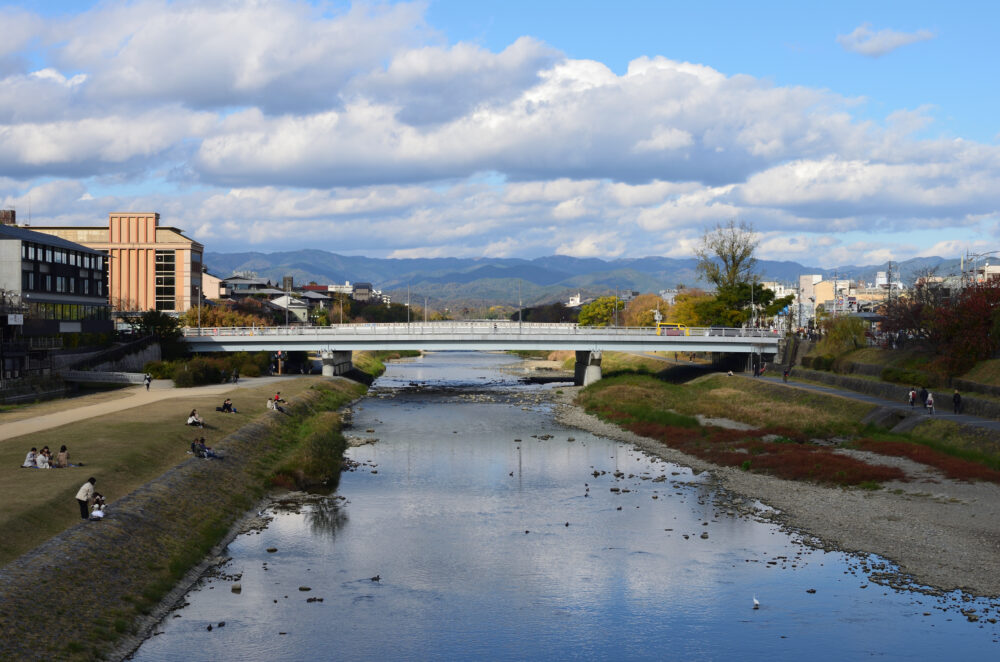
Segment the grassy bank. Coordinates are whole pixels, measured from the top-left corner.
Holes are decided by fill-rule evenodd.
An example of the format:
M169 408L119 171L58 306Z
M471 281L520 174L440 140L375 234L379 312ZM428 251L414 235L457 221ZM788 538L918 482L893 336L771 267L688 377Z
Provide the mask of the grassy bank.
M906 479L901 471L835 452L836 447L847 446L875 453L907 457L939 468L949 476L961 479L982 479L1000 482L1000 457L994 443L977 442L976 435L946 422L936 421L933 429L920 426L910 434L893 434L861 422L874 407L860 402L752 380L714 375L679 385L643 374L622 374L594 384L581 392L578 401L587 411L627 429L713 463L796 480L809 480L831 484L873 487L884 481ZM753 426L752 430L736 430L697 423L696 415L733 420Z
M189 570L201 561L237 519L274 485L332 482L338 475L344 446L336 409L364 394L366 386L343 379L300 378L281 382L281 391L289 402L287 415L266 410L263 403L274 387L239 391L238 415L208 415L207 441L227 456L223 461L197 459L185 453L194 433L176 420L178 410L185 416L193 404L182 398L116 414L114 421L81 422L71 430L50 430L40 443L50 443L72 433L79 438L73 460L87 459L85 468L60 470L15 470L17 479L47 502L39 506L24 498L5 505L3 529L14 533L3 542L8 559L27 549L33 549L0 569L0 659L99 659L123 636L134 632L138 617L151 611ZM109 517L100 523L79 522L72 495L89 474L98 477L97 488L110 498ZM381 364L382 357L365 357L355 362L369 367ZM206 414L211 403L193 402ZM12 455L17 461L17 465L24 456L19 450ZM30 445L40 445L32 434Z

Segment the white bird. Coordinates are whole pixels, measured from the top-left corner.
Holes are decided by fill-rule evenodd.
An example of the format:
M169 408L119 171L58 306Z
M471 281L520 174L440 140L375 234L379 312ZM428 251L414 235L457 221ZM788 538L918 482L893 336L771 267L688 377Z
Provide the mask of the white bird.
M754 593L753 600L753 609L759 609L760 604L755 594Z

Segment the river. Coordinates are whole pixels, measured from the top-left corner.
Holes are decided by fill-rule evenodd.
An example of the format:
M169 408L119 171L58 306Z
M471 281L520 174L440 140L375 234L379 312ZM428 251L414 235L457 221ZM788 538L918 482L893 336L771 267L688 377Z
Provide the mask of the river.
M237 537L227 549L231 560L203 579L135 654L135 660L540 660L783 659L838 660L877 657L888 659L996 659L1000 629L986 620L997 615L986 601L895 590L877 583L871 573L889 566L881 559L817 550L765 520L737 514L720 503L708 476L652 458L627 445L556 424L544 391L558 386L524 386L509 370L519 359L501 354L447 352L392 364L354 411L352 434L379 440L348 451L357 468L343 474L336 494L274 504L267 528ZM969 622L959 608L980 610L980 622Z

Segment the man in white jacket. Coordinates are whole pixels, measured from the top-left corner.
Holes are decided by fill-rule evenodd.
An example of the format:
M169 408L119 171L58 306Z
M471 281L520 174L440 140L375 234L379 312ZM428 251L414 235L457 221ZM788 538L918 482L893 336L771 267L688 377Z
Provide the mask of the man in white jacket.
M93 497L94 493L94 486L96 483L96 477L90 477L87 482L83 484L76 495L76 499L78 502L82 519L89 520L89 509L90 501Z

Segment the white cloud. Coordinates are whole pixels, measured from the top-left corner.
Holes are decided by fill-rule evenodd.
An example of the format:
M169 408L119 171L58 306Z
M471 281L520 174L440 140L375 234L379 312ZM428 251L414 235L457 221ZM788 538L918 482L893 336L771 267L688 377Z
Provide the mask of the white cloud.
M931 39L935 37L934 33L924 28L911 33L901 32L890 29L883 29L876 32L869 23L864 23L855 28L851 33L837 36L837 41L845 50L867 56L878 57L889 53L903 46Z

